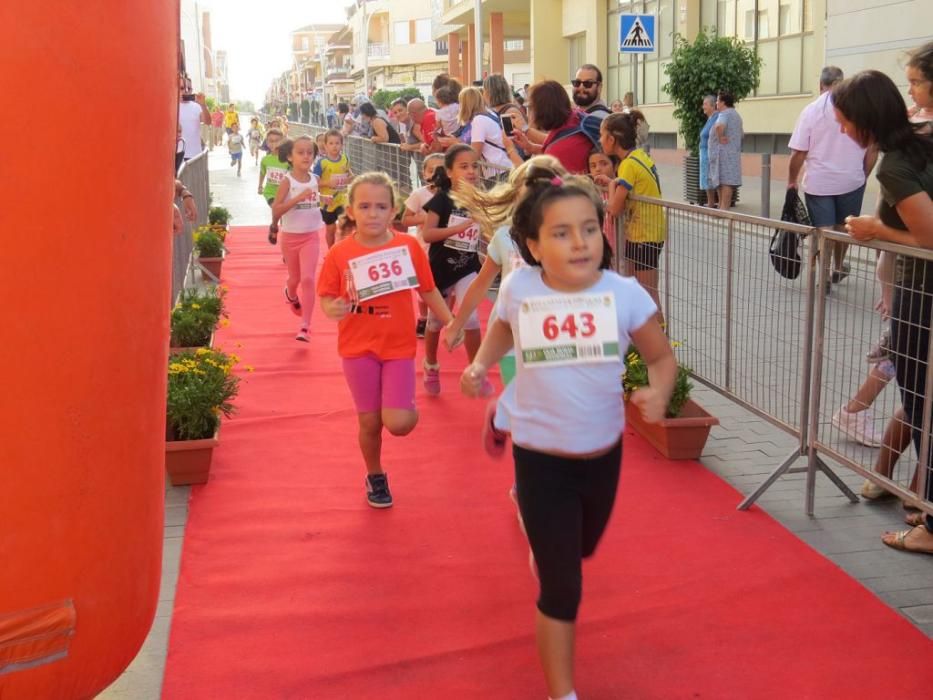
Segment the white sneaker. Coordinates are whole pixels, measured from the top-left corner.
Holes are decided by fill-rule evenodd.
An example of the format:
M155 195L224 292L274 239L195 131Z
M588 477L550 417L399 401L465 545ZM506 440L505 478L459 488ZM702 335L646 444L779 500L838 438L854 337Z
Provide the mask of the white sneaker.
M869 447L880 447L881 443L875 431L873 414L870 409L849 413L843 405L832 417L832 424L848 437L856 442Z

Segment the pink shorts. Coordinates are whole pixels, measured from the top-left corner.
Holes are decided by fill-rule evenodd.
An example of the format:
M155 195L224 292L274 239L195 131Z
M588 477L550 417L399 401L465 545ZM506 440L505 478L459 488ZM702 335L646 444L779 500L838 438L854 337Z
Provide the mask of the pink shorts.
M371 354L360 357L342 359L344 374L359 413L376 412L386 409L415 410L415 368L413 359L382 360Z

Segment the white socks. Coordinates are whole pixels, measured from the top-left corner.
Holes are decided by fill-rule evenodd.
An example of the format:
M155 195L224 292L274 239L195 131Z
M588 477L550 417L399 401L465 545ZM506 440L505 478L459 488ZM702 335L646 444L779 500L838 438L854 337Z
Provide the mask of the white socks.
M574 689L570 693L560 697L560 698L550 698L547 700L578 700L577 694L576 694Z

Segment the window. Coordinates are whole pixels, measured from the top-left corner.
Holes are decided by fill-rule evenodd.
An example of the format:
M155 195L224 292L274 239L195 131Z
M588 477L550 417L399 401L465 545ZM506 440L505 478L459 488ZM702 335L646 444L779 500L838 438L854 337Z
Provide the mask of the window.
M301 49L305 51L310 50L310 40L308 36L301 36Z
M410 43L410 39L409 22L405 21L393 22L394 34L394 43L397 45L406 45Z
M523 51L524 49L524 39L507 39L504 43L504 51L514 52Z
M431 18L426 18L424 19L419 19L415 21L415 43L424 43L433 41L432 34Z
M573 76L580 65L586 63L586 47L585 43L586 37L586 33L582 33L568 38L569 57L569 64L568 75Z

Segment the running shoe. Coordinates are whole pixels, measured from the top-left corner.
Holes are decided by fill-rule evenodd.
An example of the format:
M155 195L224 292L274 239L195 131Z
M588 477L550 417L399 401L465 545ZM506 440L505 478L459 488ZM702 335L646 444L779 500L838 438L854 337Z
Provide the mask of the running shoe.
M482 440L483 446L487 454L494 458L498 459L502 457L505 451L507 439L507 434L497 429L494 424L494 420L496 413L497 402L494 400L488 403L485 410L485 414L482 432Z
M866 355L866 362L870 364L877 364L883 361L891 358L891 342L890 331L886 329L881 334L877 343L873 345Z
M301 311L301 306L300 301L298 297L290 297L286 286L284 289L284 294L286 301L290 306L292 311L295 315L300 316L302 312Z
M416 338L424 338L426 329L426 318L419 318L416 325Z
M867 409L852 413L848 412L843 405L832 417L832 425L839 429L843 434L856 442L869 447L881 447L881 442L874 431L874 420L871 410Z
M425 391L430 395L435 396L440 394L441 388L439 366L432 368L425 362L423 366L424 375L423 376L423 383Z
M393 500L388 485L387 474L383 474L367 475L366 480L367 501L370 506L374 508L390 508L393 504Z
M310 340L308 330L309 329L305 327L301 327L296 335L295 339L302 342L309 342Z

